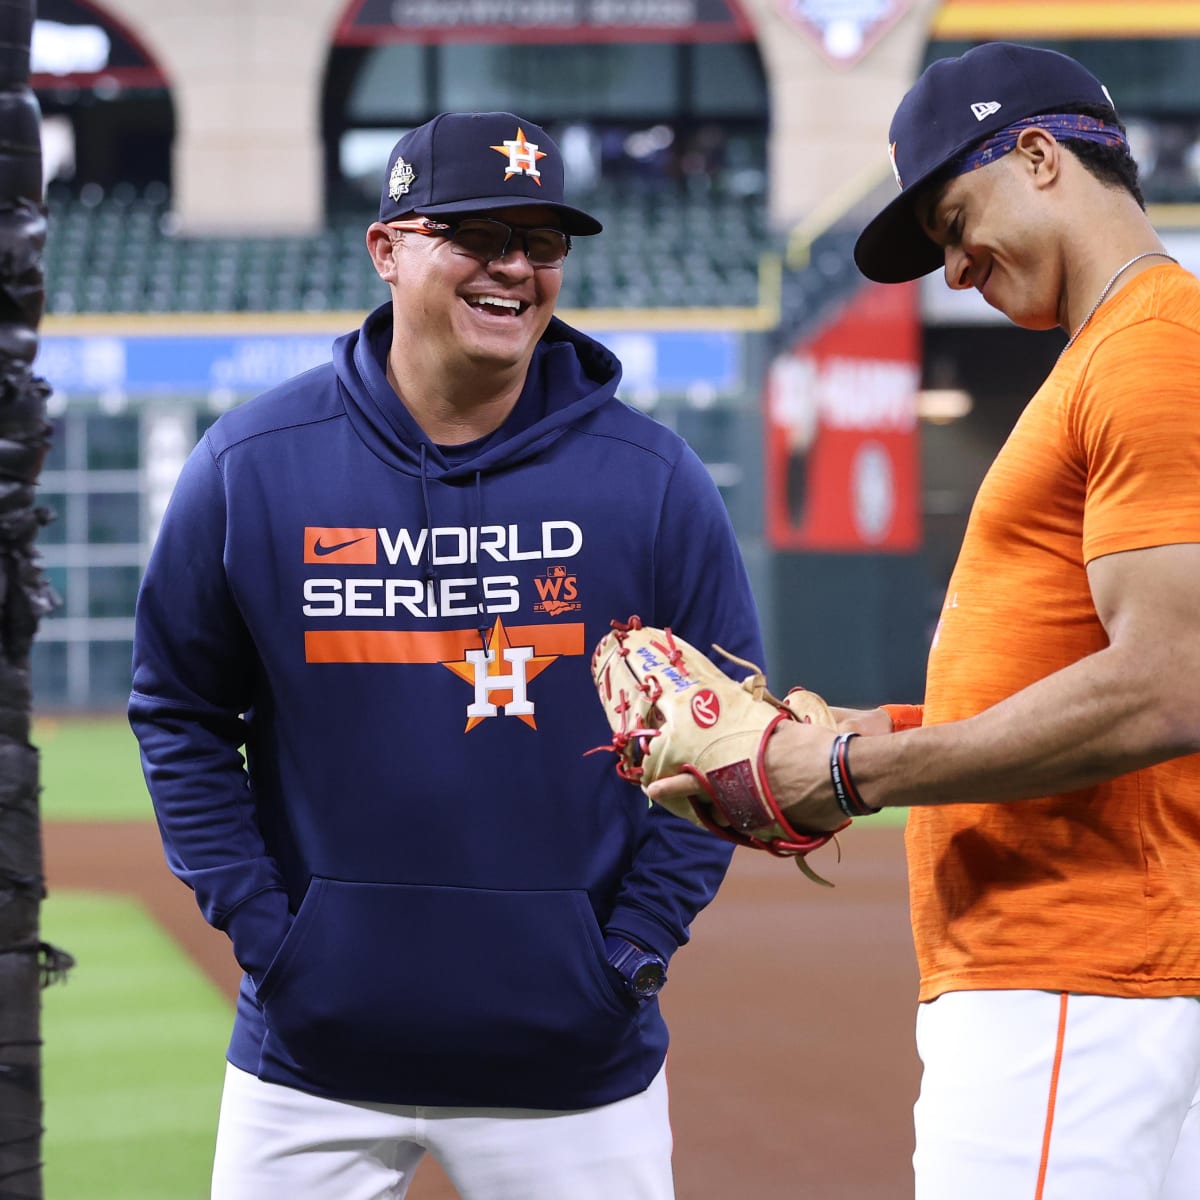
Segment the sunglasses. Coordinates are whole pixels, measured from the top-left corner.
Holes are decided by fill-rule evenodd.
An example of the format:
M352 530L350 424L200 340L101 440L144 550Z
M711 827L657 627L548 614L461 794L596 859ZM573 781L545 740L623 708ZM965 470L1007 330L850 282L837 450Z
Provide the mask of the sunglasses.
M452 223L437 222L425 217L417 220L387 222L387 227L424 236L445 238L449 243L453 252L471 257L485 264L506 257L515 241L521 247L529 263L536 268L559 268L571 248L571 237L560 230L542 227L534 228L516 227L488 218L472 218Z

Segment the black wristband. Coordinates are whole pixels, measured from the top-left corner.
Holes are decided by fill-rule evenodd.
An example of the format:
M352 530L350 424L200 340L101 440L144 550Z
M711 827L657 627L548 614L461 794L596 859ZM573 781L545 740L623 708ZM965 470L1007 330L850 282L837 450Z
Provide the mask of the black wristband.
M830 758L830 771L836 802L843 813L850 818L878 813L881 809L869 805L863 800L854 783L849 770L847 747L850 740L860 735L854 732L846 732L838 735L832 744Z

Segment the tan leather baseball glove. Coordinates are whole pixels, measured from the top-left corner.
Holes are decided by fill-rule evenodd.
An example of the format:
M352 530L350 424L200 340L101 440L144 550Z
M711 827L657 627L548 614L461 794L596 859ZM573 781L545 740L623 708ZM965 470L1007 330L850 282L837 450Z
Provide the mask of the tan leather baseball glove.
M607 749L617 754L616 770L623 778L642 786L671 775L688 774L697 782L695 794L665 804L673 813L730 841L781 856L794 857L799 868L814 881L827 885L804 861L807 854L828 843L836 832L807 832L791 827L766 781L763 760L767 740L782 721L797 720L835 728L836 722L823 700L814 693L795 688L782 702L767 690L763 670L713 645L715 650L751 673L739 684L698 650L666 628L646 627L636 615L625 622L613 622L613 630L600 641L592 656L592 675L614 737Z

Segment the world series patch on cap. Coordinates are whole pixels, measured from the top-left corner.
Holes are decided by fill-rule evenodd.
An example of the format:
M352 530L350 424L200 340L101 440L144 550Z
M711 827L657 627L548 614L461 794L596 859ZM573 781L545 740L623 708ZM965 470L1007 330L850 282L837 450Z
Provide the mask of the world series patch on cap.
M547 207L558 213L563 231L573 235L597 234L604 227L587 212L565 203L565 173L561 152L551 137L537 124L509 112L443 113L401 137L391 152L382 190L379 219L388 222L408 216L482 212L525 205Z

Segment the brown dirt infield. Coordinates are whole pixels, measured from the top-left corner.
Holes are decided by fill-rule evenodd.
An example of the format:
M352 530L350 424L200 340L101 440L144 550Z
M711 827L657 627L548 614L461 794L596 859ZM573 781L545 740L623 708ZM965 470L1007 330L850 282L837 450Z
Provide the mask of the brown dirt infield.
M843 836L840 865L827 848L813 862L838 885L832 890L815 887L787 862L739 849L721 893L693 926L693 942L674 959L662 1003L672 1032L669 1066L678 1200L907 1200L913 1195L911 1109L920 1076L912 1033L917 979L909 931L901 830L860 827ZM240 978L224 937L204 924L187 889L167 872L155 824L147 823L46 823L44 834L47 879L50 890L106 890L135 895L231 1000ZM409 1194L411 1200L456 1200L457 1194L429 1158Z

